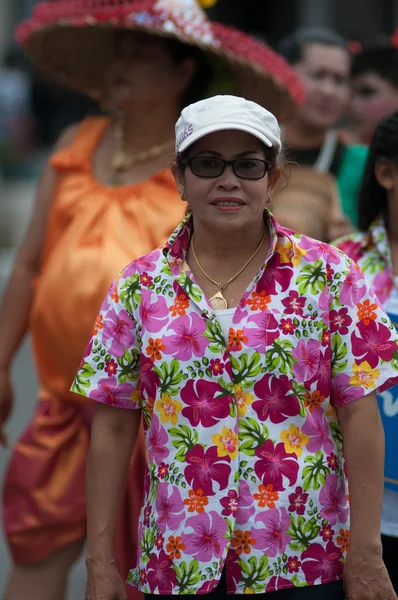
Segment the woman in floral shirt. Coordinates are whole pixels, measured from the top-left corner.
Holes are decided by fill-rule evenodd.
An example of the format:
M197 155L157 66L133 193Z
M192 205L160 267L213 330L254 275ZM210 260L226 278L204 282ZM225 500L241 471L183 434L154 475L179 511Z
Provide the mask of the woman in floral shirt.
M370 151L362 188L359 199L359 211L361 232L338 240L337 245L359 264L371 282L379 301L397 328L398 324L398 142L397 134L398 126L398 113L394 113L379 124L370 147ZM383 500L381 525L383 548L383 557L396 592L398 592L398 571L397 567L398 541L398 385L378 397L386 437L385 488ZM373 307L367 306L368 311Z
M189 201L190 212L164 247L129 264L114 282L104 302L73 389L100 402L94 419L87 477L88 519L88 599L95 600L125 599L122 582L113 561L113 540L118 507L141 416L146 428L146 477L139 532L140 553L128 581L143 590L148 599L171 595L210 594L218 598L249 593L279 600L336 600L344 597L343 581L350 600L391 600L396 598L382 561L380 543L380 512L383 484L383 432L376 399L376 389L384 390L398 381L398 367L392 359L397 350L397 335L357 265L335 248L280 227L266 208L279 174L280 132L275 117L255 103L223 95L189 106L177 123L177 161L174 174L183 200ZM350 506L348 502L347 475L350 481ZM363 308L372 305L372 315Z

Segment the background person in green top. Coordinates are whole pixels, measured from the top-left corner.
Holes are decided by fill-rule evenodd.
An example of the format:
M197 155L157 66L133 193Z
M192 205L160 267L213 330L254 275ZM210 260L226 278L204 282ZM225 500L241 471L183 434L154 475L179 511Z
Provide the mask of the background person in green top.
M301 165L311 166L318 171L333 174L336 178L343 211L353 225L357 226L357 197L367 156L367 150L365 146L349 144L336 127L346 112L350 96L350 77L351 57L345 40L334 32L324 28L312 27L297 30L294 34L283 39L278 49L296 69L301 79L307 94L306 99L297 109L293 120L284 127L283 136L289 159Z

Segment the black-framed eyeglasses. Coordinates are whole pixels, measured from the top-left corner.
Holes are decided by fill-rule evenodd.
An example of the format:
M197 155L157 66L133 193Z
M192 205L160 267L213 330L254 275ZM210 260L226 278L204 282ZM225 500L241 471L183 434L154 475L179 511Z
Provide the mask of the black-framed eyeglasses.
M185 165L188 165L195 176L202 178L217 178L223 174L227 166L231 166L234 174L239 178L243 179L256 180L262 179L269 170L271 166L268 161L248 157L240 158L233 160L225 160L221 158L208 156L190 157L181 163Z

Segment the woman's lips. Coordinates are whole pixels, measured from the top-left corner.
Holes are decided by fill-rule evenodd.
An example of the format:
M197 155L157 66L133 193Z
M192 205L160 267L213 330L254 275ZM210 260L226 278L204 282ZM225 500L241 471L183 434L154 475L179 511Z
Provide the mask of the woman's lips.
M220 198L216 198L210 203L214 206L219 210L226 211L236 211L241 209L245 206L245 202L239 198L229 197L224 197Z

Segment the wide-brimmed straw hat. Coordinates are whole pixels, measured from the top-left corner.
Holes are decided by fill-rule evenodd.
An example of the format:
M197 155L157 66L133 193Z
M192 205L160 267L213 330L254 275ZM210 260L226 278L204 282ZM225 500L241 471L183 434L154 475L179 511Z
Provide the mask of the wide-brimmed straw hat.
M58 82L99 99L104 96L105 84L104 76L113 59L113 35L116 30L137 30L160 36L172 38L204 50L214 59L218 57L226 63L233 77L234 89L215 89L211 92L236 93L258 102L276 114L283 121L296 103L302 99L302 90L297 77L282 57L263 43L240 31L211 21L195 0L53 0L40 3L36 6L31 19L18 26L16 34L18 41L39 68Z

